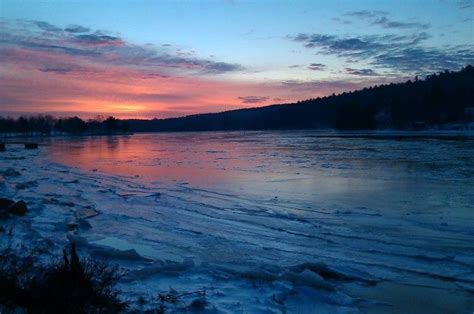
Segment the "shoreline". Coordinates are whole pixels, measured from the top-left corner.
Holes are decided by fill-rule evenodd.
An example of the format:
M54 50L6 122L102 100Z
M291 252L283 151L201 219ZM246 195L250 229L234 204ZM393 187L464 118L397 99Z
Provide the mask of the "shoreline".
M0 139L21 138L46 138L69 137L75 137L106 136L126 136L133 135L135 132L119 132L115 133L66 133L44 134L39 134L41 133L33 134L13 133L9 133L6 135L4 135L8 133L0 133Z
M66 133L44 134L0 133L0 140L4 139L19 138L38 138L40 139L69 137L74 138L100 136L98 137L113 136L130 136L144 134L190 134L194 133L199 134L208 133L212 134L217 133L227 133L232 134L239 133L243 134L248 133L313 133L314 137L327 138L352 138L392 140L395 139L448 139L455 140L474 139L474 129L437 129L415 130L393 129L361 130L314 129L254 129L256 130L249 129L247 130L215 130L193 131L141 131L125 132L103 133Z

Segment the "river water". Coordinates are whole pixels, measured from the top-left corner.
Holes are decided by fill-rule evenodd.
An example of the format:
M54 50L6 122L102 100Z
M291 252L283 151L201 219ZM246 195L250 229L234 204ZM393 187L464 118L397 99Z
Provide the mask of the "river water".
M13 145L0 155L2 168L19 170L20 176L4 176L2 188L6 196L24 199L31 205L30 226L16 226L25 242L31 234L51 241L48 251L53 254L69 241L76 241L82 253L119 264L128 271L119 285L123 297L140 310L148 309L156 305L152 299L157 292L206 290L206 310L212 312L270 313L359 312L470 312L474 306L474 137L441 137L434 133L418 139L410 133L357 134L310 131L286 132L229 132L138 134L127 136L93 137L59 137L40 140L40 150L28 151ZM181 310L193 302L192 296L178 305L170 305L170 310ZM145 305L135 301L142 295L149 296Z

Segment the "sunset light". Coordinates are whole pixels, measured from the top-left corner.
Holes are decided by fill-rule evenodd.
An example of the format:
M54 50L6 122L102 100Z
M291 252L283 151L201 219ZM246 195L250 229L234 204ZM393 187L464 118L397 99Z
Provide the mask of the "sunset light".
M474 313L474 0L0 0L0 314L129 314L234 314L395 314Z
M292 102L388 82L396 82L448 68L459 69L473 59L472 44L472 16L466 8L454 2L433 1L424 6L422 1L412 5L397 5L389 1L372 2L374 9L368 10L354 2L300 1L295 6L289 1L275 1L271 15L266 2L234 1L192 1L174 6L169 1L147 1L135 6L132 1L119 1L115 6L107 6L105 1L89 2L85 6L75 1L18 1L2 0L0 6L0 76L1 112L15 116L27 112L88 116L99 113L126 118L137 117L160 118ZM170 18L177 9L186 20Z

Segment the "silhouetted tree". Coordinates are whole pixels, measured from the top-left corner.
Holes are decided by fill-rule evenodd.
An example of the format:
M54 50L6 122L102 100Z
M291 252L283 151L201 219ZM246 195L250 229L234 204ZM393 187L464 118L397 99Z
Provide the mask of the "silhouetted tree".
M0 133L11 133L15 132L22 133L34 133L49 134L53 131L74 134L91 133L91 134L123 132L128 130L128 125L126 121L122 121L112 117L110 117L105 120L101 117L87 120L87 122L78 117L62 118L57 119L49 115L38 115L36 116L21 116L15 120L10 117L4 118L0 116Z
M387 85L372 86L356 91L350 91L335 95L301 101L291 104L274 105L258 108L236 110L211 114L201 114L178 118L156 120L129 120L131 131L201 131L205 130L304 129L328 128L353 129L372 129L378 126L376 117L383 117L382 122L383 127L387 127L404 129L422 125L432 126L463 122L469 117L465 109L474 105L474 68L469 65L458 72L445 71L438 74L428 75L424 81L416 77L414 81L409 80L404 83L391 83Z
M116 130L118 125L118 120L115 118L111 116L109 116L104 122L106 130L110 133L111 132L114 130Z
M141 132L164 131L244 130L295 129L339 128L344 129L372 129L377 127L377 117L383 117L383 127L388 127L404 129L420 125L432 126L463 122L470 118L465 109L474 105L474 68L470 64L458 72L445 71L429 75L423 80L417 79L403 83L392 83L355 91L349 91L336 95L314 98L295 103L274 105L258 108L234 110L225 112L194 115L179 118L144 120L119 120L113 117L104 118L99 116L86 122L77 117L55 119L48 116L20 117L16 120L0 117L0 132L35 132L48 133L54 130L67 133L111 133L129 131Z

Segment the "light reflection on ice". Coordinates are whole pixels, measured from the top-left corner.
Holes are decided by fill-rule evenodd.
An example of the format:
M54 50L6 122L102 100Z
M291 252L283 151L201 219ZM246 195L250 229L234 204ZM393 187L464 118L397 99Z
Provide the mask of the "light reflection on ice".
M357 302L359 295L370 300L367 292L377 288L370 285L386 280L401 285L428 286L432 289L448 289L453 294L466 294L474 283L474 168L474 141L406 140L402 141L346 138L319 138L317 132L232 132L226 133L143 134L121 137L57 138L45 141L38 152L29 152L14 148L1 156L2 163L21 172L21 176L7 179L3 189L7 196L24 199L31 205L32 229L43 237L51 239L58 250L69 239L79 240L83 251L97 257L115 260L131 270L121 287L128 296L170 288L213 286L217 292L210 297L218 309L231 312L246 309L250 312L287 309L292 310L317 308L323 311L354 311L369 306ZM66 227L84 218L84 213L93 213L72 231ZM324 284L336 287L332 292L314 287ZM27 154L25 159L4 159ZM28 239L29 227L24 227L24 237ZM251 294L259 301L247 301Z

